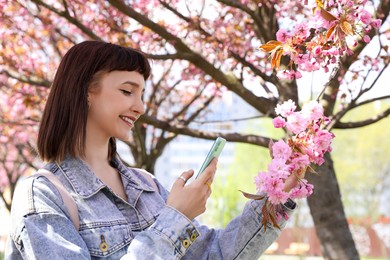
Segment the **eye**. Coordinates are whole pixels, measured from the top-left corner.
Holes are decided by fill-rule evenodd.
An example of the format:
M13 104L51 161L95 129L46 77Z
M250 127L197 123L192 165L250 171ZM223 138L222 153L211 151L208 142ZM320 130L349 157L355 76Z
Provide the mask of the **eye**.
M132 94L132 92L122 89L120 91L126 96L131 96Z

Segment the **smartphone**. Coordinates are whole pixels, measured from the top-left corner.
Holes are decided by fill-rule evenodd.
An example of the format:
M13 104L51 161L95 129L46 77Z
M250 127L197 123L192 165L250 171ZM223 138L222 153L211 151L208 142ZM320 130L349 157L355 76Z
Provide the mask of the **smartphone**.
M214 142L205 159L196 177L197 178L202 174L205 169L209 164L213 158L218 157L221 153L226 141L224 138L218 137Z

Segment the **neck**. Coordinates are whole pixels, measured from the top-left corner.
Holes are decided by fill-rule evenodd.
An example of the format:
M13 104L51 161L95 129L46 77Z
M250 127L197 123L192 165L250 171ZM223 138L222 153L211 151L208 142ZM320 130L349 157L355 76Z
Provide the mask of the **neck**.
M83 159L87 164L93 168L96 166L107 165L108 163L108 144L104 146L91 146L87 147L85 152L85 156Z
M88 165L96 174L98 168L99 169L103 169L109 166L108 155L108 151L109 139L106 137L99 136L92 134L87 134L86 138L85 149L85 156L83 159ZM87 131L87 133L91 133L91 131Z

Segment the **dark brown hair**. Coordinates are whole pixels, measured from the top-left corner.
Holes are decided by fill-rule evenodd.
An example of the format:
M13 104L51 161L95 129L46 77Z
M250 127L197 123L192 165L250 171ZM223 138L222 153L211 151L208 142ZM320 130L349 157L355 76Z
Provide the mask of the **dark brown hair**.
M55 75L43 114L40 126L37 145L39 154L42 160L47 161L62 161L66 155L77 157L85 155L86 126L88 111L88 100L87 102L88 91L96 81L102 74L116 70L123 71L134 71L139 72L143 76L145 80L149 77L151 68L145 54L138 50L109 43L98 41L85 41L74 46L66 53L61 62ZM110 161L116 153L116 142L114 138L110 138L108 157Z

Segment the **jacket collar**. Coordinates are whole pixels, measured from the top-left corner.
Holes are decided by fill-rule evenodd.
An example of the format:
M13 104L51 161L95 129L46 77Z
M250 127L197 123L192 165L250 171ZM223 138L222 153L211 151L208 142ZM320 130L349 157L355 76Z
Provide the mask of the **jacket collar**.
M88 198L92 196L102 189L107 187L95 174L88 166L84 161L78 158L67 156L64 161L56 165L60 167L59 171L60 171L70 183L77 194L84 198ZM134 173L134 170L125 166L118 157L114 157L113 166L117 169L121 176L124 187L128 187L129 186L136 189L140 191L153 191L153 188L138 176L140 175Z

